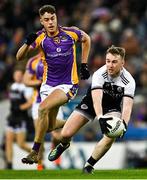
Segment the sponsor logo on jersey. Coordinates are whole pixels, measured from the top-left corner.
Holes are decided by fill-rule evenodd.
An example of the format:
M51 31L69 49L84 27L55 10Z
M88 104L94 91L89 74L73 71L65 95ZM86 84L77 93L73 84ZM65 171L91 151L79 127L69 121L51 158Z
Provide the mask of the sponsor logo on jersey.
M61 52L61 48L59 47L60 48L56 48L57 53L58 52Z
M57 48L56 50L58 52L53 54L49 53L45 54L48 56L46 57L54 57L63 56L67 56L71 54L71 51L66 51L68 52L63 53L59 50L61 50L61 48Z

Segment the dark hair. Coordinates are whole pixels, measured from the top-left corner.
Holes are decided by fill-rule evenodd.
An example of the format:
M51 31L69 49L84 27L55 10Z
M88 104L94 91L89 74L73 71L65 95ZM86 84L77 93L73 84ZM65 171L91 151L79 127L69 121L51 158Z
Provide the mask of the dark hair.
M114 54L119 55L122 57L123 60L125 57L125 49L121 47L117 47L113 45L107 49L106 54L109 53L113 54L114 56Z
M56 13L56 10L54 6L50 5L43 5L39 10L39 14L40 16L44 15L45 11L46 12L53 14Z

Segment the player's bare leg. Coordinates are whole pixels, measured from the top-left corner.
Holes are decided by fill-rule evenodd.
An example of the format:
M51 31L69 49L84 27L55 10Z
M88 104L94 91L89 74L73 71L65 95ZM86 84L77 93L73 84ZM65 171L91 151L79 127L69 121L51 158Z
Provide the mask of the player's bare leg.
M24 132L20 132L16 134L16 137L17 143L19 147L27 152L31 152L31 148L26 142L26 133Z
M94 169L93 167L97 162L98 161L100 160L111 147L113 143L115 140L115 138L110 138L105 135L104 135L102 139L97 143L93 151L91 156L90 157L87 161L83 169L83 172L86 173L92 173ZM113 116L120 117L121 114L118 112L109 112L111 113L107 113L107 115Z
M31 164L39 162L38 161L38 153L41 145L44 139L44 137L48 129L50 131L54 129L56 125L56 119L57 111L56 113L57 108L58 108L62 105L68 101L68 99L66 95L62 90L57 89L54 91L43 101L42 102L39 107L39 119L37 125L37 130L35 136L35 140L31 153L26 157L22 159L22 162L27 164Z
M109 150L115 140L115 138L110 138L104 135L102 139L97 143L93 151L91 156L90 157L87 161L83 169L83 172L86 173L93 173L94 168L93 167L97 162L97 161L103 157L105 153Z
M65 126L66 121L65 120L57 119L56 118L56 123L55 130L58 129L63 128L64 124Z
M58 145L49 153L48 158L50 161L54 161L55 160L70 146L70 141L72 136L77 133L78 130L87 123L88 120L83 116L79 113L75 111L70 115L70 116L66 122L61 132L62 140L61 138L61 143Z
M12 156L13 152L13 145L14 137L15 137L14 133L8 130L6 133L5 149L6 161L7 165L6 163L6 168L8 169L12 169L12 158L13 154Z
M56 120L56 124L54 128L54 124L52 128L56 130L50 131L50 130L49 128L47 132L51 132L51 136L52 148L53 148L60 142L61 138L61 130L58 130L63 127L66 121L65 120L57 119ZM42 144L39 151L38 156L38 161L37 170L42 170L44 169L43 160L43 155L44 149L43 144L45 143L42 143ZM54 116L56 116L59 108L57 108L55 112L54 110Z
M37 170L43 170L44 169L43 160L44 144L44 142L43 142L40 147L38 154L38 159ZM34 119L34 123L35 131L36 132L37 127L37 123L38 119Z

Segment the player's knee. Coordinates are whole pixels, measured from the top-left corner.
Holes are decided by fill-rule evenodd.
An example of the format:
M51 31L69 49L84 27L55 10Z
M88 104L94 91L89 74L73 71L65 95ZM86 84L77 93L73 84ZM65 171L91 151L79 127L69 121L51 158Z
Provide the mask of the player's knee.
M41 104L40 105L38 109L38 112L39 116L48 115L48 108Z

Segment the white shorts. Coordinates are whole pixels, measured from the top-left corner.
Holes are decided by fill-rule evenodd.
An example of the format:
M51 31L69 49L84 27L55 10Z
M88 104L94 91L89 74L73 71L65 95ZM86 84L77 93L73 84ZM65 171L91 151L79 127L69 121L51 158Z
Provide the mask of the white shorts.
M41 103L34 103L32 106L32 117L34 121L37 119L38 119L38 112L39 104ZM64 108L60 107L57 115L57 119L63 119L64 117L63 109Z
M46 97L47 99L47 96L51 94L54 90L59 89L61 89L64 93L65 91L65 93L69 99L73 99L76 95L78 90L78 85L70 85L64 84L53 87L46 84L42 84L41 88L40 89L41 100L43 101Z
M39 104L41 103L33 103L32 108L32 116L33 120L39 119L38 118L38 112Z

